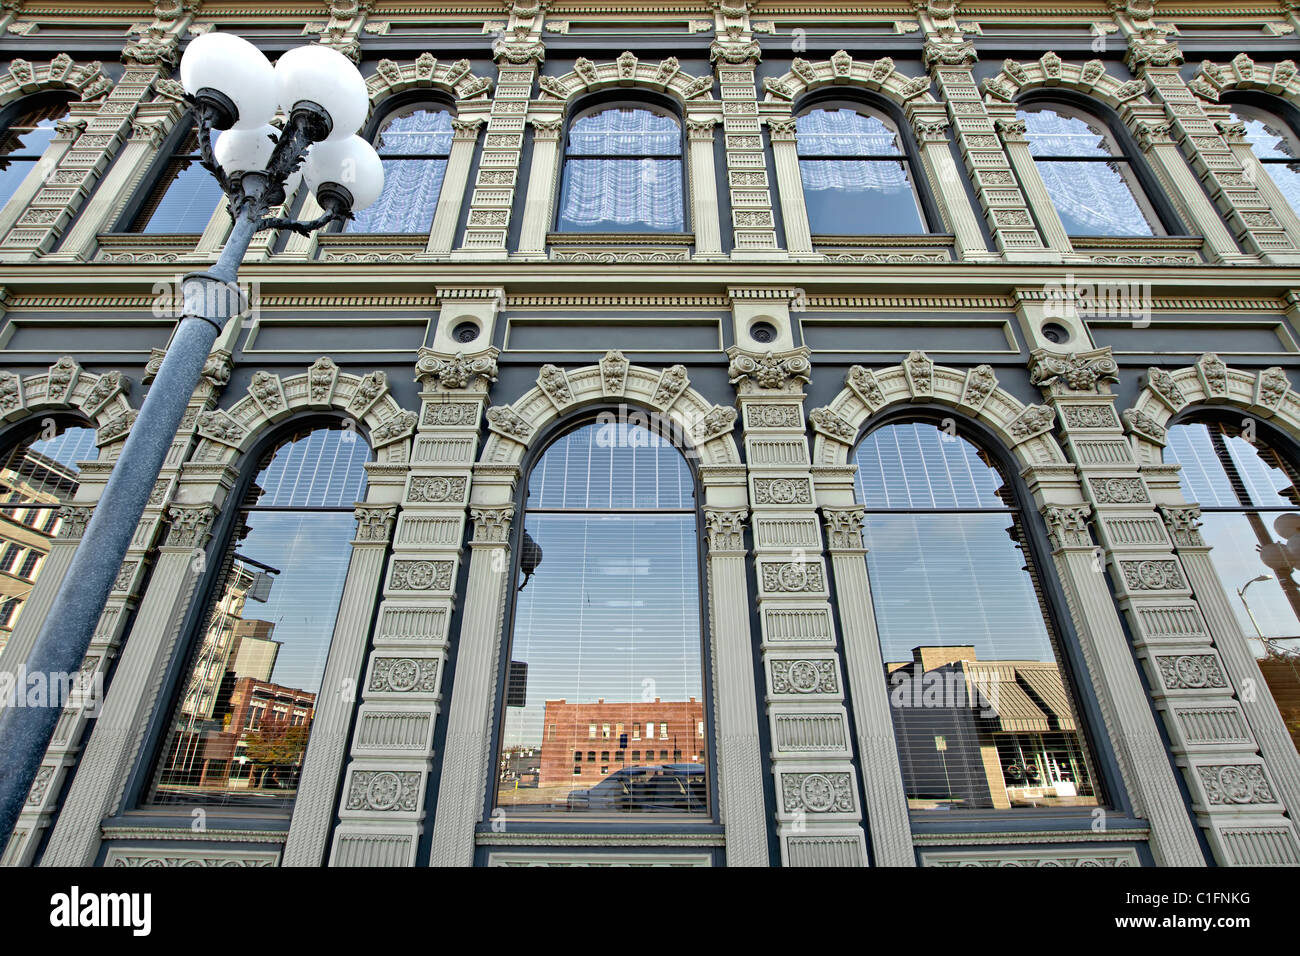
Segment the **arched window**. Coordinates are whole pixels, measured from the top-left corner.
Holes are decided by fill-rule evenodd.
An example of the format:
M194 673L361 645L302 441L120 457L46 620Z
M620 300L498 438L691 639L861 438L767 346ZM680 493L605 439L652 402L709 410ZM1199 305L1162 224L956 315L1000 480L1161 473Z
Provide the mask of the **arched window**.
M354 505L364 498L370 448L353 430L319 427L290 434L260 460L256 475L244 496L216 572L217 576L170 715L148 802L155 804L195 803L285 808L294 800L349 562L355 529Z
M10 449L0 464L0 652L9 639L62 523L58 513L61 507L70 503L79 487L79 462L97 458L96 432L92 427L64 426L52 432L41 432L24 439Z
M864 535L874 608L905 789L912 810L950 810L1090 806L1099 803L1097 779L1050 612L1012 488L988 454L964 438L927 422L885 425L866 435L855 452L857 497L866 509Z
M886 115L848 104L812 108L796 118L797 147L804 195L813 235L915 234L927 232L925 221L905 143L896 125Z
M427 233L432 224L445 174L453 137L451 112L426 103L396 109L385 119L375 139L375 148L383 159L384 189L378 200L345 226L345 231L357 233Z
M597 421L565 434L547 447L530 471L524 513L520 583L516 595L501 730L495 804L510 815L550 815L558 811L623 818L638 814L708 814L708 740L698 730L706 722L696 506L692 473L678 448L638 424ZM656 738L663 750L635 750Z
M557 228L563 232L681 232L685 231L681 129L678 118L664 109L642 105L598 107L577 115L569 125Z
M1025 123L1029 149L1039 173L1069 236L1151 236L1165 231L1115 133L1101 119L1067 104L1028 104L1016 113Z
M1232 103L1231 107L1233 120L1244 124L1246 140L1255 156L1274 181L1292 208L1300 214L1300 138L1290 124L1277 115L1252 104Z
M18 114L6 126L0 136L0 208L4 205L15 193L30 171L40 159L56 131L56 122L67 114L67 101L54 100L39 105L35 105Z
M1212 549L1210 554L1243 634L1249 639L1262 672L1295 743L1300 749L1300 587L1295 570L1300 567L1300 471L1259 433L1243 434L1240 426L1221 419L1173 425L1168 431L1164 461L1181 465L1180 480L1185 500L1200 503L1203 523L1201 533Z
M186 130L178 139L173 151L154 180L150 191L128 231L149 234L198 234L204 231L222 197L222 191L215 178L200 165L201 157L192 118L188 114L179 121ZM218 134L213 131L213 142Z

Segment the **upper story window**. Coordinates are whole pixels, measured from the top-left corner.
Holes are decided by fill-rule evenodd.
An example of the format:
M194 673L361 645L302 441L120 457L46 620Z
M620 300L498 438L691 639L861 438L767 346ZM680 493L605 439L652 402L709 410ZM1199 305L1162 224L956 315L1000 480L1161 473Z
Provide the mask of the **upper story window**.
M1210 555L1241 630L1248 640L1294 743L1300 748L1300 584L1295 577L1300 564L1300 471L1261 435L1245 436L1237 425L1215 420L1173 425L1168 431L1164 462L1181 464L1179 477L1185 499L1201 505L1202 521L1201 533L1212 549Z
M656 232L679 233L685 230L681 124L668 111L645 106L599 107L576 116L569 125L563 170L558 227L561 232Z
M1023 517L1008 482L984 450L927 422L886 425L864 437L855 453L857 497L866 509L864 533L872 597L908 805L917 811L1095 806L1099 803L1096 774L1039 576L1027 540Z
M592 423L567 433L548 446L529 472L522 533L541 551L534 574L517 594L507 661L527 664L527 687L519 702L504 701L495 805L512 815L548 816L563 811L628 819L630 814L708 814L708 742L690 730L704 721L704 664L699 582L699 543L693 477L679 449L642 427L620 423ZM647 723L646 738L659 726L682 757L627 751L627 726ZM601 762L576 765L568 756L587 747L595 727L602 742ZM543 740L543 725L554 725L555 733ZM526 765L510 758L528 753Z
M444 179L453 137L451 112L429 104L417 104L396 110L386 118L375 140L375 148L382 158L384 171L384 187L379 199L372 205L357 213L355 219L346 225L345 231L356 233L427 233L431 227Z
M223 194L215 178L200 165L201 157L191 116L181 118L181 123L191 127L177 141L173 151L167 159L128 231L150 234L198 234L205 230Z
M370 447L352 430L323 427L292 433L261 459L220 557L217 577L166 727L148 800L152 804L197 803L282 809L293 805L351 554L355 502L364 499ZM302 720L291 720L290 712L302 714Z
M0 516L0 571L0 593L7 613L0 615L0 652L21 616L22 609L62 523L57 513L61 507L71 503L79 487L78 462L97 459L96 432L93 428L72 426L59 428L54 434L36 434L12 446L0 462Z
M1030 154L1069 236L1152 236L1165 231L1115 133L1102 120L1072 106L1054 103L1028 105L1016 113L1025 122Z
M7 203L42 156L56 132L56 123L67 114L66 101L52 101L39 106L34 106L17 115L0 134L0 207Z
M1231 107L1233 119L1244 124L1246 140L1255 156L1276 184L1291 207L1300 214L1300 138L1291 126L1277 115L1253 105L1233 103Z
M895 124L885 116L857 106L815 107L795 119L800 171L812 234L821 235L917 234L928 231L904 141Z

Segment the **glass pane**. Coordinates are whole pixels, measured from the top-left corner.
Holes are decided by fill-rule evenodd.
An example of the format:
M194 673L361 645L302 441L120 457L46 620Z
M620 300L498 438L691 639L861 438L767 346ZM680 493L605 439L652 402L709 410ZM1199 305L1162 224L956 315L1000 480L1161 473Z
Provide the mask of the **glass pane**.
M72 501L79 487L79 471L75 462L97 459L95 429L71 427L48 439L32 438L20 443L7 454L0 465L0 517L0 652L4 648L28 598L61 525L57 509Z
M869 509L864 526L868 571L905 788L911 809L932 811L1097 805L1100 795L1067 674L1062 669L1046 606L1023 543L1025 536L1015 512L921 514L909 509L936 507L1007 507L998 494L1003 479L972 444L925 423L882 427L865 438L855 454L858 496Z
M1293 135L1287 126L1279 119L1261 111L1238 108L1233 109L1232 116L1233 121L1244 123L1245 129L1245 137L1255 155L1261 159L1300 159L1291 141Z
M1017 111L1017 117L1026 123L1026 134L1031 154L1037 156L1077 157L1116 156L1121 154L1114 146L1108 129L1097 119L1068 114L1049 109L1031 111Z
M558 224L560 231L597 232L680 232L684 230L684 212L682 171L680 159L569 159L564 164L560 214Z
M1292 208L1300 213L1300 163L1267 163L1264 167Z
M140 231L147 234L192 234L204 232L222 196L221 188L209 172L200 166L198 158L174 160L169 166L157 188L165 190L149 218Z
M523 577L516 601L501 733L496 803L509 814L708 814L708 760L700 615L697 520L695 514L648 509L693 509L691 474L681 452L637 423L595 423L573 431L550 445L531 471L524 531ZM648 510L594 515L558 509L610 508Z
M1222 423L1190 423L1170 427L1164 462L1181 464L1180 481L1184 499L1209 507L1234 507L1251 504L1266 507L1291 507L1300 504L1300 495L1280 456L1266 444L1257 438L1253 444L1241 436L1238 429Z
M696 521L694 515L600 515L535 514L528 517L524 528L543 553L535 573L518 596L501 743L497 804L509 813L707 813L707 738L703 735L702 642L699 611Z
M580 428L561 437L548 448L531 473L527 506L530 510L655 508L660 509L694 509L692 475L680 451L670 442L642 426L623 422L611 422Z
M674 117L644 109L620 108L606 110L576 119L569 128L568 155L618 155L679 157L681 148L680 126Z
M0 208L4 205L16 192L38 160L29 159L2 158L0 162Z
M987 462L983 453L970 442L927 423L906 423L879 428L867 435L859 445L855 457L858 468L855 479L858 500L871 509L1006 508L1001 492L1004 481L999 471Z
M31 111L17 118L0 135L0 206L4 205L14 194L23 180L44 152L56 132L56 122L66 114L67 106L63 103L55 103Z
M1143 210L1136 197L1140 189L1127 162L1075 162L1042 160L1035 164L1068 234L1081 236L1096 235L1121 236L1154 234L1153 221Z
M1300 512L1274 512L1208 513L1203 516L1202 534L1212 548L1210 555L1243 634L1247 637L1294 744L1300 749L1300 586L1295 579L1295 567L1300 564L1300 537L1286 533L1300 526ZM1261 547L1270 549L1263 556Z
M907 162L800 160L800 168L806 203L813 235L885 235L918 234L927 231Z
M903 150L896 131L877 116L862 114L850 109L813 109L795 119L799 156L857 156L902 155Z
M352 430L319 428L294 437L280 445L269 461L255 478L247 503L263 508L280 507L351 508L364 497L367 476L363 465L372 458L369 445Z
M412 108L408 111L395 114L386 122L377 139L376 150L381 155L440 155L444 156L450 152L453 134L451 123L452 117L448 111Z
M372 205L356 213L356 218L346 224L345 231L352 233L428 233L432 224L445 175L447 163L445 159L386 159L382 162L385 177L382 194Z
M293 804L348 566L356 523L351 513L247 512L242 530L224 556L222 572L204 629L182 680L182 696L170 720L150 803L196 803L283 808Z

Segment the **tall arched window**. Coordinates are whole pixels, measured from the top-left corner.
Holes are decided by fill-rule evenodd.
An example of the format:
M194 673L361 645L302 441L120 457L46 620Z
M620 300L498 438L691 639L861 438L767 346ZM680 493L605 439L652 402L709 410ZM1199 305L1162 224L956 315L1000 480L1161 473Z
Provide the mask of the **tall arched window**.
M166 728L148 802L155 804L195 803L285 808L294 800L350 558L355 529L354 506L365 494L369 446L352 430L321 426L289 435L261 459L256 476L245 494L228 541L220 554L217 578L192 648Z
M699 590L699 545L693 478L678 448L638 424L597 421L563 435L547 448L529 472L521 552L522 569L510 640L495 801L508 815L552 815L563 812L626 818L640 814L708 814L708 719L704 705L703 644Z
M0 651L6 645L61 525L58 509L71 502L79 486L79 462L97 458L95 429L67 425L52 433L44 432L33 435L13 446L0 463Z
M204 231L223 195L215 177L200 165L201 157L192 119L188 114L179 121L188 129L177 141L173 151L154 180L150 191L135 217L129 231L150 234L196 234Z
M1165 231L1115 133L1103 120L1067 104L1028 104L1016 113L1025 123L1029 149L1039 173L1069 236L1149 236Z
M56 131L55 124L67 114L67 101L54 100L38 105L34 105L15 116L0 133L0 208L12 197L28 174L40 159Z
M664 109L642 105L598 107L578 115L569 123L557 228L563 232L683 232L685 228L681 128L678 118Z
M886 116L859 106L845 104L812 108L796 118L797 147L805 201L814 235L915 234L927 231L906 146L896 125Z
M1164 461L1181 465L1180 480L1185 500L1200 503L1203 523L1201 533L1212 549L1210 554L1243 634L1249 639L1262 672L1295 743L1300 749L1300 584L1295 577L1300 564L1300 471L1260 434L1243 434L1239 425L1220 420L1176 424L1169 428Z
M453 137L451 112L427 103L398 108L385 119L376 137L375 148L383 159L384 177L383 192L375 203L356 214L356 218L347 224L346 231L357 233L427 233L432 224L445 174Z
M1277 115L1252 104L1232 103L1231 107L1233 120L1244 124L1246 140L1255 156L1276 184L1292 208L1300 214L1300 138L1293 127Z
M857 496L866 509L864 536L875 614L908 805L915 811L1091 806L1099 803L1098 782L1053 623L1012 487L987 453L964 438L925 422L886 425L866 435L855 452Z

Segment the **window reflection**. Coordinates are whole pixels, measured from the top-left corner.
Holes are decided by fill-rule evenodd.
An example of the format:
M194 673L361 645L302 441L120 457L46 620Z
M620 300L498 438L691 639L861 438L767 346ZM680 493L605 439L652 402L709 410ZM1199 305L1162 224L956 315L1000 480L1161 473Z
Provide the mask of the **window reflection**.
M1180 424L1169 428L1164 461L1181 465L1180 480L1185 499L1201 503L1203 522L1201 530L1240 627L1252 646L1261 670L1294 743L1300 748L1300 583L1294 578L1300 565L1300 494L1295 467L1257 434L1249 442L1237 427L1222 422Z
M149 234L194 234L203 232L222 197L222 191L215 178L200 165L201 159L196 132L190 131L180 142L167 163L136 218L131 231Z
M496 804L510 814L703 814L708 812L708 761L699 597L697 527L692 476L677 447L638 425L611 422L586 425L560 438L547 449L530 472L525 517L525 572L531 562L534 571L517 593L497 775Z
M356 214L356 218L345 226L347 232L427 233L431 227L447 166L453 135L450 112L414 105L398 111L386 121L374 145L382 159L384 174L384 189L376 202Z
M906 793L911 809L932 811L1097 805L1099 798L1095 774L1067 675L1062 671L1056 637L1010 487L985 453L966 440L923 422L884 426L866 437L855 453L857 494L867 509L864 532L872 594Z
M57 101L31 109L15 118L0 135L0 208L12 197L31 170L37 164L56 132L56 123L67 114L67 102Z
M1037 169L1069 236L1147 236L1164 232L1113 132L1099 119L1067 106L1056 105L1018 109L1017 117L1026 123L1026 135Z
M796 119L797 147L802 182L812 233L828 235L898 234L924 233L926 229L909 163L900 136L893 124L881 117L846 106L842 108L818 108L807 111Z
M155 776L151 803L209 803L283 808L293 804L351 553L350 542L355 532L354 503L364 497L369 448L353 431L323 428L293 435L264 459L239 515L238 525L223 556L215 593L184 677Z
M1254 106L1234 104L1232 108L1232 119L1243 124L1245 128L1245 138L1255 156L1276 184L1291 207L1300 213L1300 139L1293 128L1276 115Z
M78 462L97 458L96 430L69 426L45 438L38 435L21 442L6 455L0 467L0 641L1 652L14 629L62 523L58 509L72 501L79 487Z

